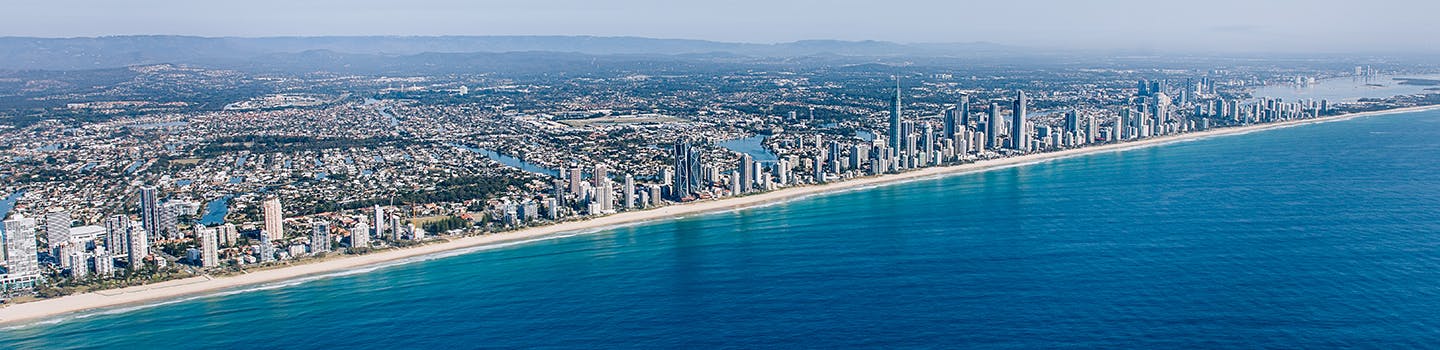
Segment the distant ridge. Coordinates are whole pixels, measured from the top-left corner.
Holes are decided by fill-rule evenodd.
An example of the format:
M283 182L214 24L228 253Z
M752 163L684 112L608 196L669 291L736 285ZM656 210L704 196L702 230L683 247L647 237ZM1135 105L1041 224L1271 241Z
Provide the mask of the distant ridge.
M865 56L930 56L939 57L1016 54L1020 49L989 43L938 43L908 44L880 41L809 40L774 44L740 43L685 39L664 39L633 37L567 36L327 36L305 37L207 37L159 35L117 36L64 38L0 37L0 70L69 70L107 68L146 64L173 63L206 65L234 64L277 55L322 52L331 52L343 55L405 56L432 53L484 53L551 52L591 55L662 55L692 57L793 57L815 55Z

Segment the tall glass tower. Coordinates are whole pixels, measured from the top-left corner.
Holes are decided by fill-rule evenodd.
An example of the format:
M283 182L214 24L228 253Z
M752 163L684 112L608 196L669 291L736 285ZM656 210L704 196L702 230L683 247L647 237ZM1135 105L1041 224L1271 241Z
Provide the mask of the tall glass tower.
M1017 91L1017 95L1013 109L1013 120L1011 124L1011 137L1012 148L1019 151L1029 151L1029 133L1025 130L1027 97L1023 91Z
M901 150L903 138L901 134L901 116L902 108L900 84L900 80L898 76L896 78L896 94L892 112L890 118L889 146L892 151L897 153Z

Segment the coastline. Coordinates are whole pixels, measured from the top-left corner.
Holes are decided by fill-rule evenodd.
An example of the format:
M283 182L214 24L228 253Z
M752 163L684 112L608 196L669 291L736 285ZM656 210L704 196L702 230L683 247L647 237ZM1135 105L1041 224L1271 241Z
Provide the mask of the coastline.
M824 184L794 187L758 194L672 205L646 210L622 213L486 235L462 237L442 242L355 256L324 260L256 271L240 275L221 277L202 276L147 285L91 292L0 307L0 323L17 323L40 320L84 311L139 304L224 291L236 288L278 282L466 249L524 242L572 232L597 232L617 226L642 223L758 206L816 195L946 176L1018 166L1063 158L1149 147L1183 141L1372 116L1405 113L1440 109L1440 105L1433 105L1331 116L1319 118L1225 128L1119 143L988 160L965 164L926 168L901 173L864 177Z

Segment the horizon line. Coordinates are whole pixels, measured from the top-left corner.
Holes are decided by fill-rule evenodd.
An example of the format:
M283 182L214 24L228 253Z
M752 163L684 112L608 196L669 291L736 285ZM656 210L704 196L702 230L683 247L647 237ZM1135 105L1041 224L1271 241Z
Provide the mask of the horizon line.
M1169 55L1192 56L1261 55L1309 55L1380 56L1425 56L1440 55L1440 49L1346 51L1286 50L1265 51L1247 50L1164 49L1140 45L1129 47L1070 48L1064 47L1021 45L986 40L966 41L901 41L878 39L849 39L821 38L799 39L787 41L746 41L674 37L655 37L635 35L559 34L317 34L313 35L295 34L249 36L245 35L222 35L218 36L191 34L157 33L142 34L135 33L107 35L49 36L0 34L0 39L72 40L118 38L163 38L222 39L301 39L356 38L425 39L461 38L583 38L606 39L631 39L665 41L680 41L736 45L775 46L813 42L826 42L856 44L876 43L909 46L938 45L989 45L1019 51L1027 51L1031 53L1066 53L1114 55L1164 56Z

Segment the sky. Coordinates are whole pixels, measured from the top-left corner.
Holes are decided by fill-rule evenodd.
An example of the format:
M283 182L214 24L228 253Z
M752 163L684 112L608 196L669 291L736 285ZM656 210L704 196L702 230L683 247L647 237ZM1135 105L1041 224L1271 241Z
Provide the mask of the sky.
M812 39L879 40L907 43L930 42L986 42L1035 48L1231 52L1434 52L1440 49L1440 0L1215 0L1177 1L1155 0L998 0L976 1L839 0L725 0L721 1L639 0L518 0L505 1L417 0L249 0L243 1L173 0L17 0L0 13L0 36L66 37L144 34L214 36L433 35L581 35L697 39L734 42L770 43Z

